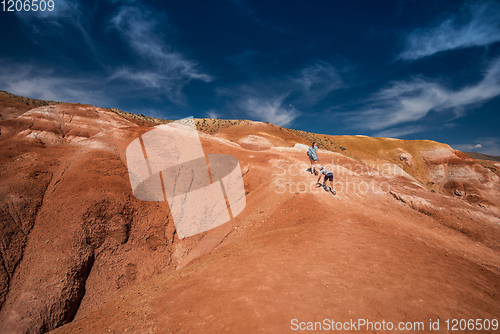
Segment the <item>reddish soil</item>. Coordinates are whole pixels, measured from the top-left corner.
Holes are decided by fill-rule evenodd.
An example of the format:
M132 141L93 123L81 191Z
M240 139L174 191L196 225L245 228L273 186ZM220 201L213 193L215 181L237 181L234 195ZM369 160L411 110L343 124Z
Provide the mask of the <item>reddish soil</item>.
M40 106L46 106L50 105L59 104L59 102L40 100L29 98L24 97L12 94L5 91L0 91L0 120L6 120L15 118L27 111Z
M500 314L500 182L497 174L447 145L428 141L407 141L379 138L326 136L318 158L334 172L337 197L315 187L316 177L306 172L308 161L304 151L292 148L296 142L307 144L309 136L268 124L240 121L205 122L201 138L205 153L227 153L239 158L247 196L245 210L231 221L207 232L179 240L166 203L138 201L131 193L124 151L133 139L152 128L106 110L88 106L65 104L39 108L0 124L0 232L2 236L0 276L0 333L38 333L52 330L56 333L128 332L145 333L292 333L292 319L302 322L344 321L367 319L373 322L424 322L425 328L419 332L446 332L446 319L498 319ZM440 331L431 331L428 321L440 319Z
M0 93L0 120L5 120L14 118L18 116L31 109L30 107L22 103L9 98L9 97Z

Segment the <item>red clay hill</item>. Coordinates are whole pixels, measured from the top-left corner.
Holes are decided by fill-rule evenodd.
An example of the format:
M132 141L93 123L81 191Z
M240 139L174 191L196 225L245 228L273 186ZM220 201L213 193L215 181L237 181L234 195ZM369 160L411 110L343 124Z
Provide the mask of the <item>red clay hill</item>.
M447 332L446 319L488 319L490 326L500 317L500 186L498 171L442 143L356 136L326 136L292 130L265 123L242 120L195 119L205 153L222 153L237 156L242 170L247 202L245 210L231 221L207 232L179 240L166 202L141 202L132 195L124 152L130 142L156 125L165 121L87 105L50 103L33 107L25 100L4 94L0 98L0 109L9 111L0 123L0 333L125 333L287 333L320 325L324 331L329 325L365 319L374 326L357 328L362 332L383 332L376 327L389 324L413 327L414 332ZM319 162L334 171L337 197L315 187L316 178L307 172L306 152L293 146L297 143L309 145L312 140L320 142ZM429 320L440 321L439 330L431 330Z

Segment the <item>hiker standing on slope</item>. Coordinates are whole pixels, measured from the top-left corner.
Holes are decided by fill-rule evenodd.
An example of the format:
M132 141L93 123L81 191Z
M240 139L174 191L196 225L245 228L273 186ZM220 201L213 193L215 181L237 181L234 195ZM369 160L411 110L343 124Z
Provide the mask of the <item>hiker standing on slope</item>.
M311 146L308 150L307 153L308 156L310 160L311 166L311 174L318 175L318 173L315 169L317 161L318 163L317 150L318 150L317 143L315 142L313 142Z

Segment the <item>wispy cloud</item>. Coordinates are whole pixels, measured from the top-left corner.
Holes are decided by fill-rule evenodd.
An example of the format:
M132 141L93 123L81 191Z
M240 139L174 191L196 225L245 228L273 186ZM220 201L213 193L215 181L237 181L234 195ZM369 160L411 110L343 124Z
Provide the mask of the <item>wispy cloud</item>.
M407 36L405 48L398 57L404 60L413 60L428 56L442 51L477 46L485 46L500 41L500 5L494 1L481 2L477 2L465 4L458 15L449 18L436 27L425 29L418 29L412 32Z
M225 60L229 61L239 66L244 65L246 65L249 61L251 59L255 56L264 54L262 52L254 50L247 50L239 54L224 57L224 61Z
M54 6L52 11L47 10L29 11L20 11L15 13L21 24L22 29L26 36L34 43L39 45L50 44L64 40L67 48L70 46L81 50L85 50L85 54L95 58L97 54L96 47L91 37L88 32L90 24L88 20L88 16L84 15L80 3L75 0L59 0L54 2ZM69 50L61 49L58 53L64 53ZM35 4L40 7L40 3Z
M52 70L47 69L39 70L39 67L28 65L21 65L9 62L4 59L2 67L0 65L0 89L19 95L23 96L48 100L67 102L77 102L95 105L103 107L112 106L115 101L109 94L106 94L94 83L102 81L102 78L92 77L81 77L77 78L62 74L57 74Z
M147 87L163 89L171 100L176 103L183 103L183 98L181 90L190 80L200 80L204 82L211 82L215 78L202 72L197 62L189 59L182 54L173 50L172 46L164 42L158 31L159 22L151 11L144 7L137 5L133 7L123 6L112 21L114 27L133 51L145 61L147 66L130 68L124 67L117 70L110 78L114 79L119 78L141 83Z
M42 7L44 6L48 6L46 0L44 4L40 5L40 3L32 4L34 10L34 5L38 6L39 10L23 11L15 12L17 17L23 20L27 19L40 18L49 18L54 19L59 18L74 18L73 14L80 15L79 3L75 0L58 0L53 2L53 10L49 10L49 7ZM47 22L47 24L57 24L54 22ZM43 11L42 8L47 8Z
M214 110L212 109L206 112L206 113L208 117L214 119L218 119L220 116L220 114Z
M297 77L292 79L293 83L299 88L303 96L300 100L303 104L312 105L325 98L328 94L342 86L342 80L336 69L330 64L326 62L317 60L302 69Z
M494 138L488 137L486 138L479 138L474 141L470 143L455 144L451 144L452 147L463 152L469 152L473 151L478 152L489 155L500 156L500 138Z
M6 61L0 71L0 81L4 82L3 87L11 92L39 98L44 98L85 103L94 103L112 100L103 96L138 94L166 97L175 104L186 105L186 100L183 91L184 87L192 81L211 82L214 78L202 70L197 62L184 55L165 39L162 33L164 18L161 14L153 11L139 1L135 1L133 5L122 1L115 1L116 11L113 16L94 17L95 9L85 8L85 3L74 0L57 0L53 11L35 11L24 13L16 13L25 35L42 48L50 48L50 52L57 55L57 61L50 65L44 64L35 59L26 62L12 60ZM109 56L116 54L108 45L100 44L104 40L91 35L96 32L91 25L97 19L102 20L111 29L106 32L117 31L123 43L131 52L125 57ZM67 70L64 66L79 67L79 62L95 63L93 70L86 69L85 73ZM31 73L28 75L10 76L9 66ZM81 56L75 58L75 51ZM97 7L103 4L98 2Z
M455 118L464 116L467 108L484 102L500 95L500 58L497 58L486 71L482 81L475 85L452 91L435 82L420 78L416 78L410 81L394 82L390 87L380 91L367 101L367 108L349 117L350 121L355 122L359 127L375 130L387 129L402 124L420 120L427 116L431 111L442 112L452 111Z
M233 105L239 110L244 112L252 118L270 122L282 126L289 125L301 114L300 109L311 107L324 98L334 90L340 88L343 84L341 79L334 67L330 64L326 62L317 60L299 70L295 75L288 75L280 77L261 80L257 80L253 82L230 89L218 89L219 95L223 95L232 98Z
M299 114L297 110L291 105L287 108L282 105L286 96L277 96L273 98L267 98L251 97L241 102L239 106L243 109L247 110L252 116L262 120L270 122L274 124L282 126L290 124Z
M377 137L382 137L397 138L405 136L411 134L422 132L426 130L423 126L407 126L403 127L398 127L390 129L384 130L375 134L374 136Z

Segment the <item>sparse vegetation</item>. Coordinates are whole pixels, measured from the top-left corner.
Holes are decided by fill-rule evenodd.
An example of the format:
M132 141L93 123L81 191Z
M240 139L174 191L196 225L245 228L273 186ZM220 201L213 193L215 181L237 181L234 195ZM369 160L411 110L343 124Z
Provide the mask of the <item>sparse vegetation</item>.
M65 102L60 102L43 100L24 97L9 93L10 92L2 91L0 89L0 94L9 97L9 98L21 103L25 104L30 107L33 108L44 106L59 104Z
M133 113L123 111L116 108L107 108L107 110L109 110L117 114L126 119L140 121L141 125L148 125L153 126L161 124L166 124L171 122L174 120L168 120L156 118L148 116L146 116L143 114L138 115Z

